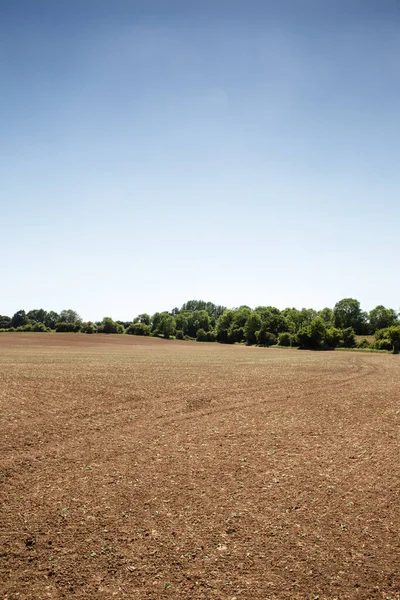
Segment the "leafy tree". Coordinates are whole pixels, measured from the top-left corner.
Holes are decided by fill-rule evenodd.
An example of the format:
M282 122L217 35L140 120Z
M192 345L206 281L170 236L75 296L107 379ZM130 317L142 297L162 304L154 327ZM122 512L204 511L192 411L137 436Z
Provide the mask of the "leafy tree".
M188 331L188 319L185 313L179 313L175 316L176 326L177 330L181 330L182 331L184 335L186 335Z
M183 340L185 336L184 333L184 331L180 329L177 329L175 334L175 338L178 340Z
M78 313L75 311L71 309L65 309L67 310L62 310L60 314L60 321L67 323L80 323L82 320Z
M207 340L207 332L203 329L202 328L197 331L196 341L201 342L206 342Z
M333 310L330 308L326 307L319 311L318 316L322 318L324 322L328 325L332 325L333 323L334 317Z
M97 328L97 333L112 334L120 334L124 333L124 329L122 325L114 321L109 317L104 317L102 321Z
M151 321L151 330L154 335L158 335L160 333L159 328L160 330L160 324L164 317L169 315L169 313L168 312L164 312L160 313L161 312L157 312L152 316Z
M281 313L285 320L286 326L286 330L291 333L295 333L308 325L318 316L317 312L313 309L309 309L303 308L299 310L295 308L285 308Z
M277 344L277 336L273 333L267 330L264 325L263 325L261 329L257 333L257 341L260 346L264 346L268 347Z
M269 306L265 307L261 306L255 309L255 312L259 313L266 330L278 335L278 333L288 330L289 326L284 315L282 314L280 310L275 307Z
M211 319L209 315L206 310L196 310L191 312L185 313L187 320L187 334L191 337L196 337L198 329L202 329L205 331L209 331L211 327Z
M374 334L377 330L387 328L396 325L398 322L398 317L395 310L389 308L385 308L383 305L379 305L370 311L369 315L370 333Z
M248 317L245 324L244 329L244 336L247 344L252 345L257 343L257 337L256 333L261 329L262 324L261 315L257 312L253 311Z
M323 342L325 347L331 349L338 347L341 341L342 337L342 333L339 329L332 327L330 327L326 329L326 330Z
M208 313L210 317L216 320L226 311L226 307L222 306L218 306L211 302L206 302L202 300L190 300L182 305L181 312L185 312L198 311L204 310Z
M4 316L0 315L0 329L7 329L11 327L12 326L11 324L12 320L11 317L3 315Z
M302 327L298 333L298 337L299 343L301 348L315 349L319 349L323 347L325 339L326 333L327 328L325 323L321 317L316 317L310 324L306 326Z
M343 345L343 347L352 348L356 346L356 341L354 329L350 327L346 328L341 331L341 345Z
M151 322L151 316L146 313L141 313L143 314L139 314L134 320L133 323L143 323L148 326L150 326Z
M89 321L88 322L82 323L80 330L83 333L89 334L93 334L97 332L97 328L95 324L93 322Z
M28 319L24 310L21 309L15 313L11 319L11 326L16 328L19 327L26 325L28 323Z
M358 300L351 298L346 298L337 302L333 310L334 318L334 326L341 329L353 328L356 334L362 335L368 332L367 315L361 311L360 304Z
M126 329L125 333L132 335L145 336L149 336L151 332L151 328L149 324L147 324L144 322L134 322Z
M226 310L218 319L216 325L216 331L217 341L221 343L234 343L230 336L230 331L234 318L234 310Z
M164 338L168 339L175 334L176 328L176 324L175 319L172 315L166 314L162 319L159 325L158 331L162 336L163 334Z
M37 322L45 324L46 320L47 313L48 312L43 309L36 309L29 311L27 314L27 318L28 318L30 322Z
M278 339L278 343L280 346L287 347L291 346L291 342L292 338L291 334L288 332L283 332L279 334Z
M60 315L54 311L50 311L46 313L46 314L44 322L46 326L47 327L51 329L55 329L56 327L57 322L61 322Z

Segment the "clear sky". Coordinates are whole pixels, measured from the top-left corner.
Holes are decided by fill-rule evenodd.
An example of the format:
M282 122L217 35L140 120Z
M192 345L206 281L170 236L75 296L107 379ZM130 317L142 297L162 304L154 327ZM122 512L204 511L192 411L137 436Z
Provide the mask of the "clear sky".
M243 304L323 308L344 297L357 297L366 311L378 304L400 308L400 2L396 0L181 0L0 0L0 251L1 255L0 314L11 314L20 308L75 309L86 319L113 318L130 319L142 311L168 310L193 297L231 306Z

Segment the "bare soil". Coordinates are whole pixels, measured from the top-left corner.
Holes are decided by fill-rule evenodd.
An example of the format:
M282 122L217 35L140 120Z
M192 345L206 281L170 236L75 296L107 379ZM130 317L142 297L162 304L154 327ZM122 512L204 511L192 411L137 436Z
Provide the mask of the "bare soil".
M19 333L0 335L1 484L0 559L1 600L52 599L209 600L400 599L399 471L400 357L391 355L250 348L117 336Z

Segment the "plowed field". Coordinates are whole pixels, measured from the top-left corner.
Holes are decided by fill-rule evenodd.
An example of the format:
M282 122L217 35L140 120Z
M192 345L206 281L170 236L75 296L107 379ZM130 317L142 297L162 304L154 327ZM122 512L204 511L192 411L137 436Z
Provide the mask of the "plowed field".
M394 599L400 598L399 489L400 356L374 354L266 349L113 336L56 334L0 334L1 477L0 564L1 600L82 599L179 600Z

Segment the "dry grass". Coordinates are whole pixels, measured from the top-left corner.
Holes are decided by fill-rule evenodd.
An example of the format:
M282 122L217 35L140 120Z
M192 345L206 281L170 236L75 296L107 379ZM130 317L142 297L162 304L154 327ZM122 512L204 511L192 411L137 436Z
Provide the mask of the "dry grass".
M399 438L400 358L390 355L327 352L319 353L238 347L113 336L92 336L61 334L10 334L0 336L0 397L2 421L1 453L2 537L1 563L2 599L39 600L47 598L188 600L372 599L399 599Z

